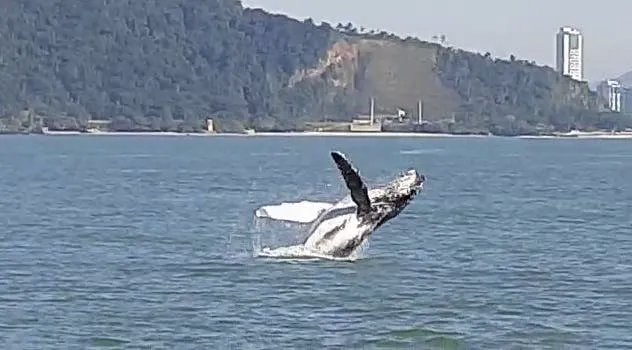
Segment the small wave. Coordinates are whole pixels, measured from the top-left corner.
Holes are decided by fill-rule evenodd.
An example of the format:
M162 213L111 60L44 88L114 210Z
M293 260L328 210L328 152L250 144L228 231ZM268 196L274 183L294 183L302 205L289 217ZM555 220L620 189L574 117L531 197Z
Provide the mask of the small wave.
M144 154L140 153L142 154L115 154L103 155L99 155L100 158L118 158L116 159L125 158L130 158L134 159L143 158L149 159L150 158L165 158L165 156L158 154Z
M437 153L441 151L438 149L414 149L412 150L400 150L399 153L405 155L413 155L426 154Z
M355 252L347 257L336 257L320 253L320 252L312 250L302 245L294 245L290 246L284 246L272 249L268 247L264 247L259 251L255 251L255 256L258 257L289 260L309 260L307 261L324 260L343 261L352 262L357 260L361 257Z
M455 349L468 348L463 338L463 334L459 332L444 332L423 327L419 329L418 327L405 329L380 332L369 338L362 341L359 347L365 347L369 345L381 348L408 348L412 345L416 347L427 348Z
M121 168L120 173L129 173L148 174L152 174L161 172L161 170L157 169L137 169L131 168L129 169L122 169Z

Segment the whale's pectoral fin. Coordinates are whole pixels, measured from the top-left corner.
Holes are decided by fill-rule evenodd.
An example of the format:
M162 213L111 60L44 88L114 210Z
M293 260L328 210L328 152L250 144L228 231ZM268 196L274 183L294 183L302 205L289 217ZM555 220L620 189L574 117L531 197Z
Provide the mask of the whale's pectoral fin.
M255 210L255 216L258 218L263 218L273 220L285 221L299 223L309 223L313 221L325 210L331 207L334 204L323 202L302 201L300 202L287 202L278 204L266 205L260 207Z
M349 162L342 153L334 151L331 155L342 175L345 181L347 187L350 191L352 199L357 206L359 215L368 214L371 210L370 200L368 196L368 190L357 171Z

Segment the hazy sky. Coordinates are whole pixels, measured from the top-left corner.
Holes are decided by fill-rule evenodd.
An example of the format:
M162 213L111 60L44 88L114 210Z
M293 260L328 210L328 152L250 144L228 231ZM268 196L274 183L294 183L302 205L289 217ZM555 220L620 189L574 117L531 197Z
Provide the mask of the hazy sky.
M632 69L632 0L522 0L297 0L242 0L244 5L250 7L260 7L270 12L283 13L299 19L310 17L315 21L326 21L332 24L351 22L369 29L381 29L403 36L413 36L428 40L434 35L445 34L449 44L472 51L489 52L494 56L507 57L512 54L521 59L535 60L539 64L554 67L555 34L560 26L568 25L579 28L584 36L585 78L591 81L609 78L615 78Z

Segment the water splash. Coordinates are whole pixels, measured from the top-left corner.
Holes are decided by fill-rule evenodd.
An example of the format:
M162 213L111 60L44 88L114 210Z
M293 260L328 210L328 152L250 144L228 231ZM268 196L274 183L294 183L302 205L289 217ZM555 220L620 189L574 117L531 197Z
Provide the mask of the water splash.
M305 225L315 220L322 211L331 206L332 204L325 202L301 201L299 202L286 202L279 204L262 206L255 211L254 221L256 232L253 236L252 245L253 257L284 260L291 260L312 261L316 260L353 261L364 258L369 243L365 242L347 257L335 257L307 247L302 244L281 244L275 248L262 244L262 239L274 241L276 246L279 235L287 237L285 230L290 229L295 239L302 242L307 237L301 237L307 234ZM275 228L269 231L269 236L263 237L263 231L271 226Z
M280 259L287 260L287 259L294 260L324 260L343 261L354 262L362 257L354 251L352 254L347 257L336 257L324 254L320 252L308 248L301 244L298 245L284 246L274 248L264 247L260 250L255 252L255 257L262 258Z

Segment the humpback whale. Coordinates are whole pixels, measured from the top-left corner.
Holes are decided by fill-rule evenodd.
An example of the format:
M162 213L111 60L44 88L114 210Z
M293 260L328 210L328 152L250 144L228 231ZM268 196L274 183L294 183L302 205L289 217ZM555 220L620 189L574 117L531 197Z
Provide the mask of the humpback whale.
M336 203L311 202L307 201L277 205L264 206L256 210L255 216L305 224L309 224L308 236L302 244L306 248L327 255L339 258L347 257L366 241L373 232L389 220L397 216L415 197L422 188L425 182L425 176L412 168L401 173L385 186L374 188L369 190L356 169L341 152L333 151L331 155L350 193ZM288 210L291 206L295 206L294 210Z

